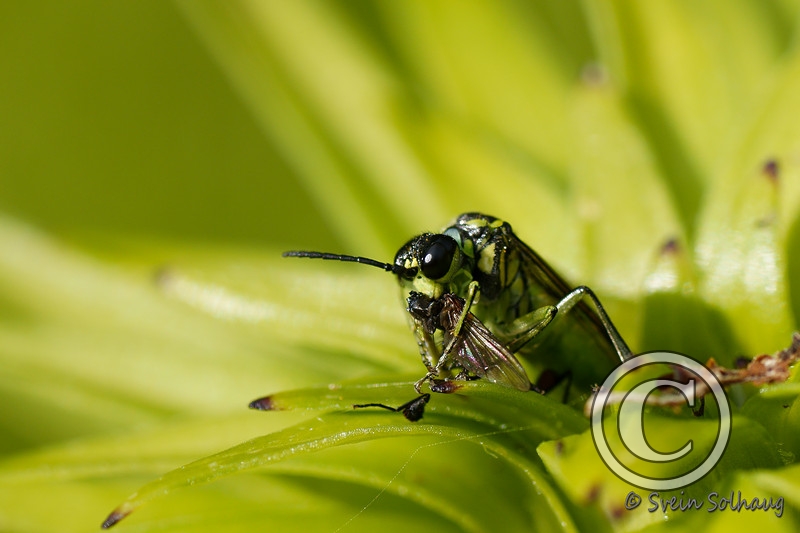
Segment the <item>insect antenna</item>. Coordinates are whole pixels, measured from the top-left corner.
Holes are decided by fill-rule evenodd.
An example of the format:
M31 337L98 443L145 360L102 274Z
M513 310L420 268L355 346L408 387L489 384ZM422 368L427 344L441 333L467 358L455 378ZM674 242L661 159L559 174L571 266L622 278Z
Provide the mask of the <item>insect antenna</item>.
M347 262L354 262L368 265L383 269L383 270L397 274L401 273L404 269L397 265L386 263L364 257L320 252L304 251L287 251L282 254L283 257L297 257L314 258L326 260L331 260Z

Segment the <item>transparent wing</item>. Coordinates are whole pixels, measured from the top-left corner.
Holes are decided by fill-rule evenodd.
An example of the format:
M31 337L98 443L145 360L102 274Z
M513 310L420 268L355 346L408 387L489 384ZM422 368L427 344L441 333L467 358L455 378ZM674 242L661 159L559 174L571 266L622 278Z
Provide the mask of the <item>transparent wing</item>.
M510 233L505 236L509 250L520 254L520 267L524 272L523 280L527 284L526 288L536 293L535 297L539 300L536 306L540 307L544 305L554 305L568 294L573 288L538 254L514 234Z
M516 388L520 390L527 391L531 389L531 384L526 372L515 356L496 338L480 320L471 313L468 313L451 351L451 357L459 366L475 375L493 382ZM452 306L447 309L455 321L463 308L463 299L460 306ZM452 336L447 332L445 336L445 346L449 343Z
M512 233L506 236L511 244L510 248L519 252L520 256L520 267L524 272L525 289L533 300L532 307L537 308L546 305L555 305L573 289L546 261L527 245ZM581 301L575 307L571 314L577 322L581 323L584 330L607 341L608 336L602 323L597 315L585 302ZM610 342L604 342L604 348L608 351L611 347Z

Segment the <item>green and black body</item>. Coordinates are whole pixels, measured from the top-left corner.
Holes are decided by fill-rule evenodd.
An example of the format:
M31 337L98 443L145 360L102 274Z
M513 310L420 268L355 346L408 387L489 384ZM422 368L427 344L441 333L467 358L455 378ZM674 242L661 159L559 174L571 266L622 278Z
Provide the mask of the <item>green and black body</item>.
M539 371L546 369L561 373L570 373L576 385L591 386L621 361L631 356L630 352L590 290L584 287L576 289L570 286L535 252L516 236L507 222L481 213L467 213L460 216L439 234L427 233L413 238L398 251L393 264L406 301L414 291L436 300L448 292L470 301L470 286L476 286L476 294L468 310L505 345ZM435 368L441 354L441 342L434 338L412 316L412 325L426 366ZM587 294L596 308L590 308L590 302L577 301ZM547 310L553 308L557 311L549 320ZM568 304L559 308L566 298Z
M531 389L530 380L515 356L523 357L537 376L545 370L571 375L574 384L588 392L591 385L601 380L615 366L632 355L591 290L584 286L572 288L536 253L516 236L507 222L478 212L461 215L440 233L425 233L410 239L397 253L393 263L383 263L367 258L315 252L288 252L283 255L359 262L379 267L394 274L398 279L427 374L416 383L417 391L426 381L478 377L523 390Z

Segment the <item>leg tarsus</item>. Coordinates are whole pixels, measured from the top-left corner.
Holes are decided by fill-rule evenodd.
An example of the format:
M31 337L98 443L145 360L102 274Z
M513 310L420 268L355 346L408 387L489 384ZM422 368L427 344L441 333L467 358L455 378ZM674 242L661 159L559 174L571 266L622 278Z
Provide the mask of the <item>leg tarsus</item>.
M425 376L414 383L414 387L417 393L421 395L421 386L426 382L431 381L434 377L438 375L438 371L434 369L429 371Z

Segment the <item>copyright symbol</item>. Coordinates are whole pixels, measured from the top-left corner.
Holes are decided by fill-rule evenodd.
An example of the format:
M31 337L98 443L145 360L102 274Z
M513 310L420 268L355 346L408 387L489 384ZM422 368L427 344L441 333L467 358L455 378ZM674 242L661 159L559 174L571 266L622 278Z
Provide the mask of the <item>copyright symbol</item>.
M625 501L625 508L628 510L632 510L636 508L641 504L642 498L635 492L632 491L627 494Z
M591 432L596 449L606 466L625 482L646 490L659 491L669 491L692 484L710 472L720 459L728 443L731 432L731 411L726 394L716 375L703 365L681 354L663 351L646 353L628 359L610 373L593 398L591 409ZM702 395L698 386L699 381L713 394L718 410L719 423L716 439L712 442L713 449L700 461L706 450L695 450L695 443L690 437L680 449L665 452L653 447L646 437L644 429L645 409L649 395L660 388L676 389L672 394L683 398L688 406L693 408ZM614 390L615 386L630 374L638 379L637 370L656 364L669 365L686 375L687 383L673 379L649 379L642 381L628 391ZM643 467L639 462L658 465L685 458L674 473L674 477L652 478L633 470L621 461ZM619 404L618 409L606 413L606 407L615 403ZM615 438L607 438L615 433Z

